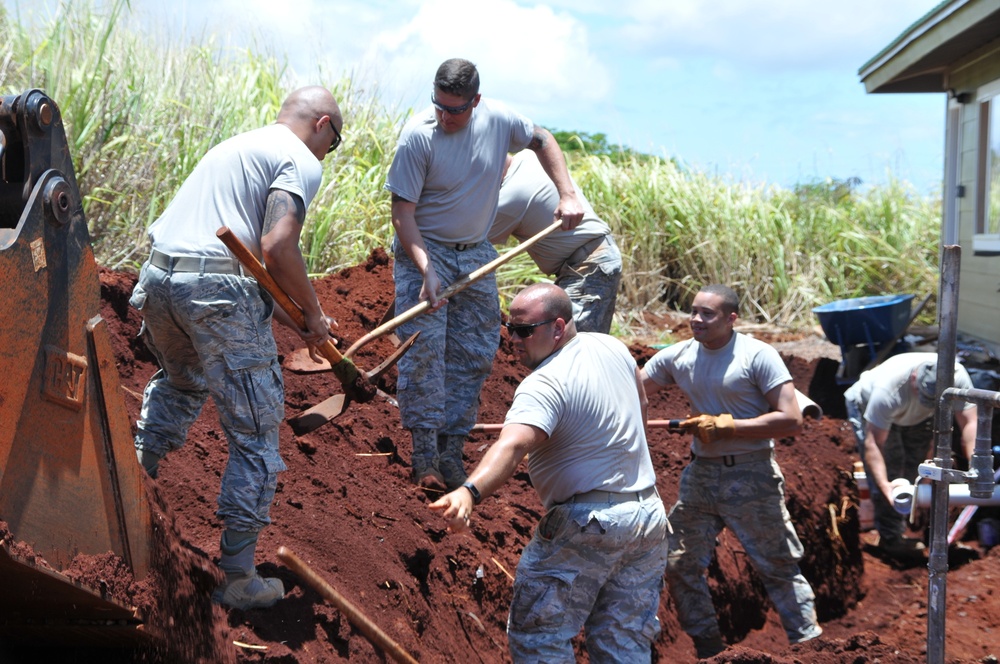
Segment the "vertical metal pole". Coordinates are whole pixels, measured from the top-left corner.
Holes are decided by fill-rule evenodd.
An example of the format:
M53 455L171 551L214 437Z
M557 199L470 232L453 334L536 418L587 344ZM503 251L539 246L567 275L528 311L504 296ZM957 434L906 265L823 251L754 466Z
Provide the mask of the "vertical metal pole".
M936 442L934 465L946 471L952 469L952 406L950 401L941 398L942 392L953 385L957 337L957 314L961 249L959 245L943 246L938 304L939 331L934 429ZM949 485L946 472L945 478L933 483L930 516L930 540L928 589L927 664L944 664L945 647L946 597L946 578L948 567L948 545L947 541Z

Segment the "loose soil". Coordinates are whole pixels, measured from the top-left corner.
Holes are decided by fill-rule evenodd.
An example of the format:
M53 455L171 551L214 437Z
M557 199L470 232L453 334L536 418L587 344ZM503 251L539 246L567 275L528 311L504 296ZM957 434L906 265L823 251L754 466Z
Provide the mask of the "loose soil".
M280 475L270 526L262 532L258 552L259 570L284 582L287 597L270 610L227 611L208 603L221 528L215 517L215 500L226 459L226 442L211 401L191 430L184 447L161 462L159 480L149 483L163 549L156 570L131 597L155 634L173 634L171 643L130 653L131 660L227 662L385 662L391 659L316 590L277 558L278 547L286 547L404 650L421 662L509 663L504 627L518 558L543 510L523 469L475 511L470 534L452 535L427 505L433 498L409 483L410 441L393 404L381 395L368 403L353 403L339 419L298 438L286 423L281 426L281 451L289 470ZM711 662L905 663L926 661L928 573L925 564L904 565L879 557L874 532L859 532L852 464L857 458L835 375L838 363L825 340L798 336L803 352L796 354L795 336L757 334L779 347L798 389L818 403L826 414L819 420L807 419L800 434L777 442L776 456L786 478L787 505L806 551L800 567L815 589L823 637L791 647L741 546L727 530L720 535L709 578L724 637L731 647ZM946 662L997 662L1000 642L1000 548L986 550L976 541L974 523L961 543L948 553ZM366 262L314 282L325 311L338 320L342 349L376 325L393 296L390 259L380 248ZM127 407L133 420L138 416L143 388L157 366L137 337L141 319L126 303L136 278L132 273L101 271L103 315L109 322ZM505 338L482 394L480 422L501 423L514 390L525 373ZM688 440L663 429L651 429L648 436L660 493L668 507L676 499L678 477L688 458ZM343 390L331 373L296 374L286 370L286 416L294 415ZM663 631L654 649L654 662L694 662L692 642L680 629L669 593L663 592L659 614ZM650 398L650 415L655 419L683 417L689 412L685 397L670 387ZM381 338L360 350L354 360L363 370L372 368L394 349L390 338ZM495 437L473 434L464 449L468 469L475 465ZM297 336L276 325L280 360L301 346ZM637 342L630 349L641 365L656 351ZM385 395L395 394L395 369L378 383ZM658 321L682 337L685 327L677 321ZM578 661L589 661L577 638Z

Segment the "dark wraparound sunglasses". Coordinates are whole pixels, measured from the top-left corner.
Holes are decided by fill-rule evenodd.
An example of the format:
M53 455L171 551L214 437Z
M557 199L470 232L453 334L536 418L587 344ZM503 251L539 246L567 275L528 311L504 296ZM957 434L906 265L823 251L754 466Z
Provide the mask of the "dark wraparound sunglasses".
M542 322L527 324L515 324L508 322L503 322L502 325L510 332L523 339L531 337L536 328L553 322L558 319L554 318Z
M333 124L331 119L329 123L329 127L333 130L335 136L333 141L330 146L327 154L332 153L342 142L342 137L340 133Z
M443 112L446 112L451 115L460 115L466 112L472 105L475 99L475 96L464 104L460 106L449 106L439 103L432 94L432 103L434 107Z

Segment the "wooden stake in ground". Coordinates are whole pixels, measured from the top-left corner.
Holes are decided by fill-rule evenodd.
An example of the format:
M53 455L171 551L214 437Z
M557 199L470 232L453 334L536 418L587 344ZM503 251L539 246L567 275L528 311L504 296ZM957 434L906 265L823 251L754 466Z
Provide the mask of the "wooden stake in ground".
M350 622L362 632L371 642L390 656L393 660L406 664L419 664L416 660L397 644L366 616L324 580L291 551L282 545L277 552L277 557L346 616Z

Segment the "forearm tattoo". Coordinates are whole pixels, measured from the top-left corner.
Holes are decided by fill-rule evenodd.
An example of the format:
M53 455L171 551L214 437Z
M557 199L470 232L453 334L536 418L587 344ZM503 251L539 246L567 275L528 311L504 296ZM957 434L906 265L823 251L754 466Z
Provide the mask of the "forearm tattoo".
M533 133L532 137L527 147L533 151L537 151L545 147L547 140L547 134L540 132L536 129Z
M286 191L278 189L272 189L269 193L263 222L262 235L267 235L277 224L281 219L290 213L294 215L300 225L304 223L305 209L303 202L298 196Z

